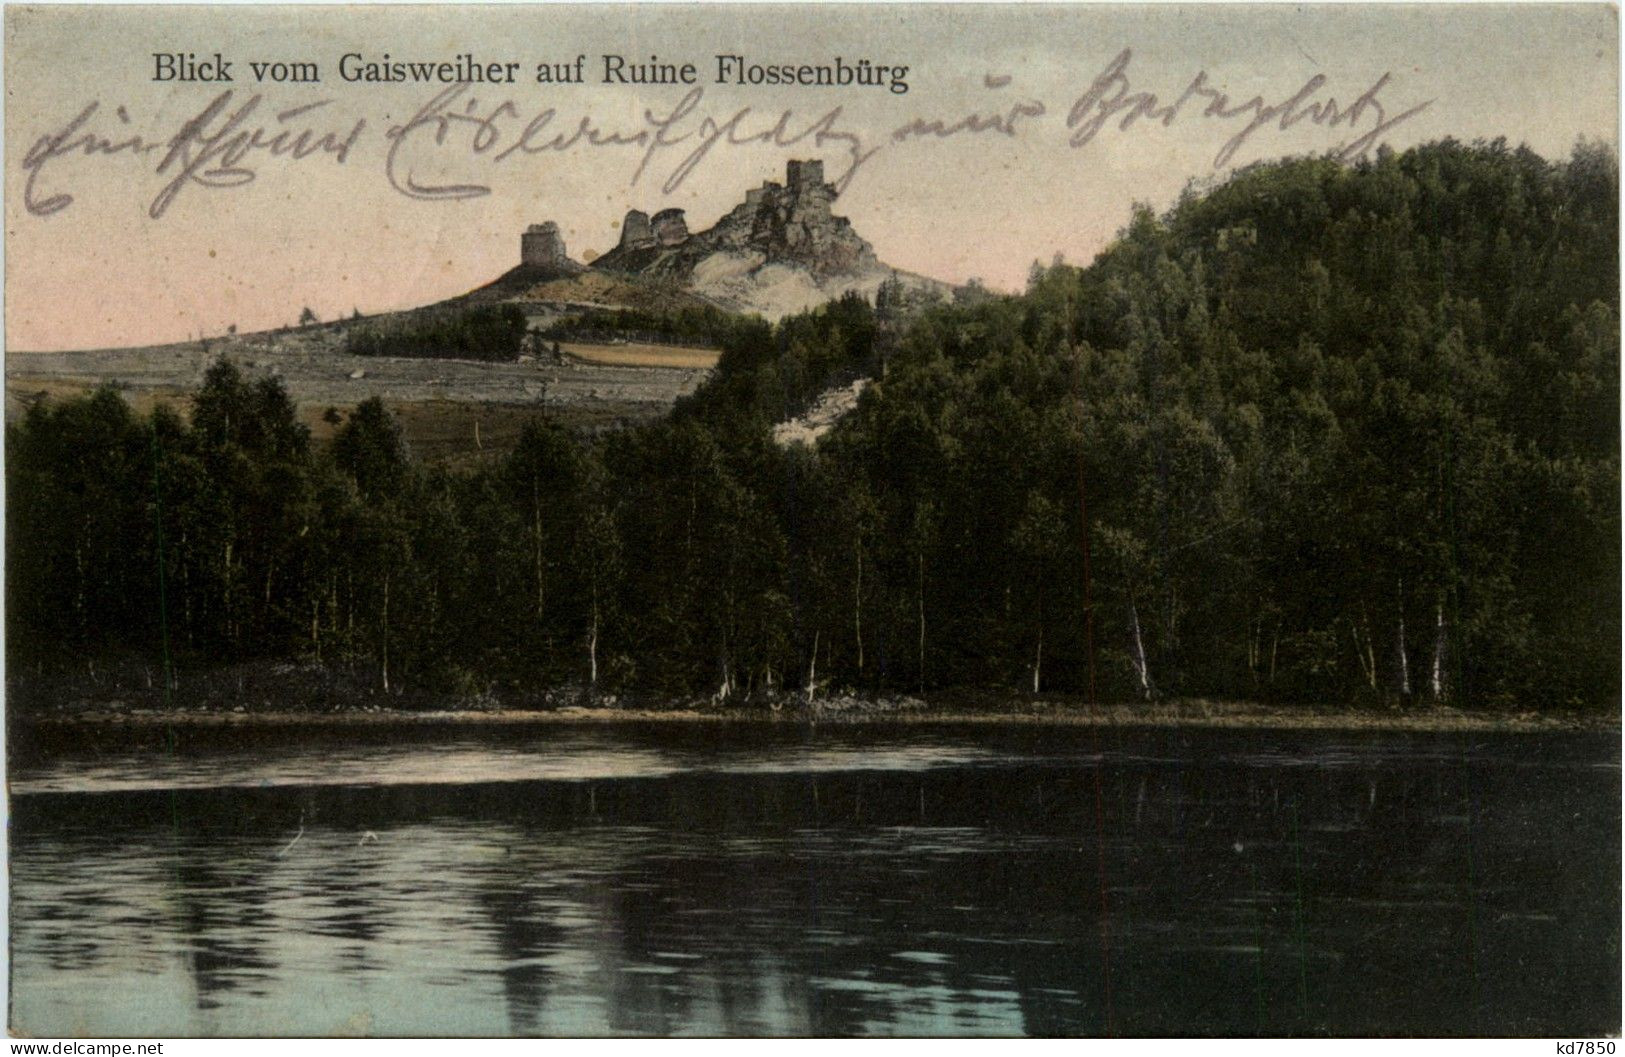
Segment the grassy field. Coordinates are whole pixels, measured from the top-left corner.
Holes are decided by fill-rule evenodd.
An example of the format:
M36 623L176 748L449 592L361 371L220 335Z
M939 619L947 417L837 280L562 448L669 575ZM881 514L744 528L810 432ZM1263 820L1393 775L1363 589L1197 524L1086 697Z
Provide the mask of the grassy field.
M571 429L595 432L660 417L682 396L693 391L717 361L717 351L690 347L644 345L572 344L564 362L500 362L353 356L341 351L342 325L334 324L289 331L152 347L7 354L5 420L15 422L36 402L61 400L88 392L101 383L114 383L137 414L144 416L161 403L185 415L211 363L222 355L236 363L247 378L279 377L317 444L326 444L334 429L324 418L331 407L342 415L369 397L380 397L399 419L414 455L427 462L481 462L510 450L525 422L542 416Z
M716 366L720 354L718 350L692 347L629 343L616 345L576 343L561 343L560 347L566 355L583 362L609 366L677 368L688 369L710 369Z
M97 386L94 382L14 375L7 378L5 397L5 417L8 422L18 420L33 404L41 402L59 402L88 394ZM158 405L166 405L185 416L190 410L190 392L182 389L159 388L155 389L123 389L122 396L136 414L145 417Z

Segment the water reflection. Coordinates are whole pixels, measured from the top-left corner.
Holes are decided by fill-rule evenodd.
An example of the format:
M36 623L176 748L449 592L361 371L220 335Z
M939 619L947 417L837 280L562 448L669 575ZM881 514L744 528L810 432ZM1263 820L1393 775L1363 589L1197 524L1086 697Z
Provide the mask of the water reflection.
M27 774L36 792L13 799L13 1025L33 1034L1196 1034L1597 1034L1619 1030L1619 777L1617 744L1605 738L1327 740L1327 767L1312 768L1313 738L1162 732L990 741L986 732L919 731L889 743L872 735L820 735L824 744L660 743L658 733L593 731L586 746L494 741L483 765L474 739L455 745L467 782L302 786L255 779L305 768L321 746L267 747L225 787L200 787L221 754L205 745L167 765L178 787L134 794L118 760L102 762L114 794L44 764ZM516 772L570 752L601 751L562 779L519 779ZM350 750L387 768L386 746ZM403 746L404 772L429 748Z
M132 792L179 789L463 784L474 774L479 782L582 781L664 777L700 771L740 774L838 773L857 770L911 771L985 761L994 754L974 743L933 739L890 744L870 738L826 744L794 729L766 733L773 751L764 753L758 739L738 739L727 732L643 730L638 738L611 728L553 728L534 736L496 729L471 733L466 727L451 725L392 731L358 729L303 738L298 730L287 733L208 727L186 732L197 751L172 751L161 729L112 728L93 740L50 745L39 761L21 759L10 777L13 788L21 793ZM266 733L283 739L272 754L253 735Z

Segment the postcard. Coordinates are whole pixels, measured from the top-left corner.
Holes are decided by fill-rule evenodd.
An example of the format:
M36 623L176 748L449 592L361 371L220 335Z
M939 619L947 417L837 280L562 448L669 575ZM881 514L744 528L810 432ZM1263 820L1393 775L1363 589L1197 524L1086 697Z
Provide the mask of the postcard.
M5 641L11 1034L27 1038L285 1036L1406 1036L1608 1038L1621 1032L1619 22L1612 5L1111 5L8 6L5 13Z

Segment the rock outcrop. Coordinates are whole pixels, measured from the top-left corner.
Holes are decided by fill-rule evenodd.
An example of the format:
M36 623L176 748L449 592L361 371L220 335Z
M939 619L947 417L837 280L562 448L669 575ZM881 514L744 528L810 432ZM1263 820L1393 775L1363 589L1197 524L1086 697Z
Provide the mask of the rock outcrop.
M837 191L824 180L822 161L789 161L785 183L768 182L747 192L745 200L709 229L690 235L681 209L663 209L650 220L642 211L632 210L624 218L619 246L593 263L595 268L687 280L706 258L718 253L754 258L758 266L781 264L802 268L817 279L871 272L880 267L871 246L853 231L849 221L832 213Z
M704 234L714 250L762 254L766 263L800 264L818 277L866 272L879 266L870 244L857 235L846 218L833 215L832 207L837 193L834 187L824 182L822 161L789 161L785 186L770 181L748 192L744 201Z
M683 209L669 208L655 214L651 222L655 240L661 247L673 247L682 245L689 237Z
M875 298L882 283L899 275L878 260L871 245L854 231L849 220L833 213L837 189L825 181L822 161L794 159L787 164L785 183L765 182L708 229L691 234L682 208L665 208L651 215L636 208L625 213L617 246L592 262L588 271L652 282L663 289L685 291L730 309L757 312L772 318L818 305L852 290ZM556 224L533 225L523 236L521 268L563 272L583 270L568 258ZM927 293L946 292L947 286L922 277L905 275L902 281Z
M633 209L627 213L622 223L620 239L617 250L626 252L651 248L657 244L649 215L639 210Z

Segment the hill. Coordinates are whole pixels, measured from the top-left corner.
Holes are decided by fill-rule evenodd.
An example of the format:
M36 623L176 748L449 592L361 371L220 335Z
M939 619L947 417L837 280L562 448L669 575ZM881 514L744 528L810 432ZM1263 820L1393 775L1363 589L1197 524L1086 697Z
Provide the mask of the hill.
M281 657L343 664L393 695L403 684L488 700L547 686L760 702L848 687L871 693L950 691L1131 700L1203 697L1403 710L1434 706L1537 714L1618 712L1620 677L1618 161L1589 146L1554 164L1522 149L1445 141L1351 166L1306 158L1257 166L1160 214L1136 208L1116 242L1088 267L1035 268L1027 293L905 312L852 295L775 323L729 316L715 375L662 420L589 440L535 422L504 459L459 473L427 472L407 456L387 409L364 404L344 421L329 453L311 449L274 386L211 372L191 423L137 419L107 396L32 412L9 436L12 672L42 672L97 656L153 656L162 618L194 662ZM826 430L819 393L869 377L852 409ZM815 444L775 445L772 425L812 409ZM168 569L167 618L152 605L151 570ZM162 515L153 510L154 460L161 464Z
M765 182L709 228L691 234L683 209L667 208L652 215L634 208L626 213L617 246L585 266L570 258L555 222L533 225L521 237L521 264L493 283L466 296L479 301L506 300L561 312L576 304L671 312L706 305L775 320L855 292L873 301L882 283L891 280L919 298L943 297L952 292L950 285L894 269L882 263L846 218L833 214L837 190L824 181L821 161L789 161L785 183Z

